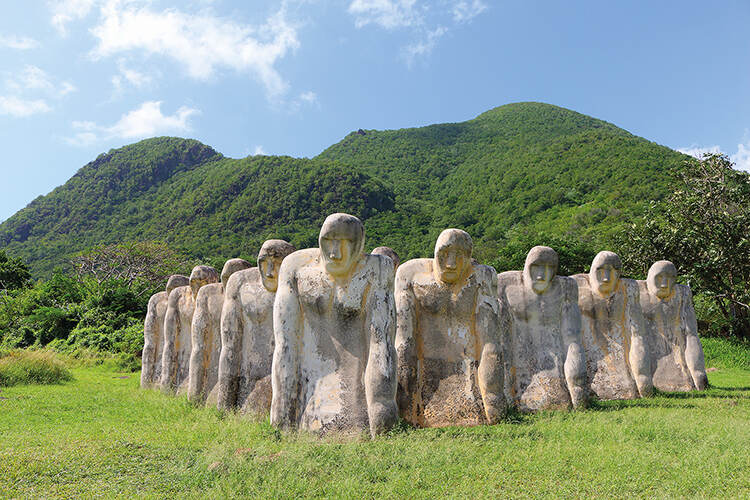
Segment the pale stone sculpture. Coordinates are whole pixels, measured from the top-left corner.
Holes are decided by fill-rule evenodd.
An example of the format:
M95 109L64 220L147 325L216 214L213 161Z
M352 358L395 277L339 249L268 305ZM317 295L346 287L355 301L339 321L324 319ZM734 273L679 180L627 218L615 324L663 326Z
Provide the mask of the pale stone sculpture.
M400 264L400 259L398 255L394 250L389 247L385 246L380 246L375 248L371 251L371 255L383 255L390 258L394 264L394 269L398 268Z
M257 257L258 266L238 272L227 283L221 321L221 349L217 401L218 408L225 410L236 408L245 413L264 413L270 410L272 393L271 382L271 369L274 347L273 316L273 304L278 284L278 274L282 260L296 249L289 242L274 239L264 242Z
M272 371L273 396L271 410L271 423L284 428L300 428L321 433L332 431L358 432L367 428L373 436L388 429L397 421L396 392L396 360L394 348L395 310L393 295L394 270L392 261L382 256L364 254L364 227L360 220L348 214L333 214L326 219L320 231L318 248L297 251L287 257L281 267L273 314L275 343Z
M219 278L218 274L211 266L196 266L192 271L190 278L190 285L176 288L169 294L167 311L165 317L164 330L165 340L162 361L161 387L163 391L183 393L187 391L190 360L192 348L191 328L196 299L200 289L205 285L218 282Z
M413 424L425 427L495 423L505 414L506 404L503 389L502 341L500 329L500 303L497 297L497 273L492 267L471 263L472 241L468 233L458 229L447 229L438 236L433 259L413 259L401 265L396 274L395 295L397 314L396 348L398 357L398 404L401 417ZM509 329L509 321L504 321L504 327Z
M230 259L225 263L221 275L221 282L208 284L202 287L197 295L191 330L191 354L189 371L188 398L195 403L203 403L215 388L218 380L219 361L222 345L220 327L225 288L228 280L235 272L252 267L250 263L242 259ZM217 402L213 393L213 403ZM209 404L212 402L209 397Z
M174 289L180 286L185 286L189 284L189 278L181 275L171 275L168 280L165 291L158 292L149 299L146 317L144 323L144 346L142 354L141 388L151 388L159 384L161 377L161 370L164 341L164 321L166 313L169 293Z
M581 318L578 303L578 289L575 279L568 277L557 276L558 254L550 247L538 246L531 249L527 257L523 271L510 271L499 274L499 298L507 303L512 317L511 335L507 346L509 363L508 370L510 395L521 411L561 408L578 407L586 405L586 364L581 337Z
M647 330L647 344L650 355L654 388L664 391L675 391L704 390L708 384L702 347L697 334L697 324L691 291L688 286L676 284L677 270L670 261L658 261L650 267L646 281L639 281L641 306L644 314Z
M582 319L582 338L587 364L587 385L590 392L602 400L632 399L652 393L650 362L645 345L645 326L641 309L638 285L635 280L621 278L621 259L614 252L602 251L597 254L592 263L590 273L574 275L578 285L578 301Z

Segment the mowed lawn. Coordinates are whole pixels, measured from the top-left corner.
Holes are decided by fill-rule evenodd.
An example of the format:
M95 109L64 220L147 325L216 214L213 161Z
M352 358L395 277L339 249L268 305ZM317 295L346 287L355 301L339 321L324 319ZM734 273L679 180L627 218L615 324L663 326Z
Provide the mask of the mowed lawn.
M74 381L52 386L19 386L0 389L0 497L158 497L181 498L230 497L466 498L481 497L750 497L750 371L734 368L720 369L709 374L711 389L701 393L663 395L646 400L599 403L586 411L528 415L494 426L421 430L401 428L379 439L319 439L311 436L279 433L268 424L189 405L186 400L138 389L138 373L114 373L101 368L74 369Z

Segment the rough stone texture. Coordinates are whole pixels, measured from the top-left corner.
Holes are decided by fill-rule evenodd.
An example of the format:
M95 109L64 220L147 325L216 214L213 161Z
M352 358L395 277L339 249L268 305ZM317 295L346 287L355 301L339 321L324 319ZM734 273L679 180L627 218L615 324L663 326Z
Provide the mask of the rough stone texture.
M192 271L190 278L190 285L175 288L169 295L164 325L164 334L165 338L162 362L162 370L161 387L163 391L183 393L187 392L190 359L192 350L192 341L191 328L196 299L200 289L205 285L218 282L219 278L218 273L212 268L208 266L196 266Z
M166 290L155 294L150 298L144 323L144 346L142 355L141 388L152 388L158 386L161 378L161 371L164 342L164 321L166 313L169 293L176 287L189 285L189 277L178 275L173 275L168 279Z
M218 379L219 359L222 347L220 328L225 286L231 275L240 270L250 268L252 264L242 259L230 259L225 263L221 275L221 283L213 283L203 286L197 295L191 330L191 354L189 371L188 398L195 403L203 403L209 397L209 404L216 403L216 394L215 389Z
M273 314L275 343L272 371L272 391L271 423L284 428L299 428L320 433L331 432L360 432L368 428L373 436L388 429L397 421L396 392L396 359L393 345L395 332L395 306L393 296L394 268L391 259L381 256L363 254L364 240L364 227L358 218L346 214L333 214L326 219L320 231L319 248L297 251L286 258L281 267Z
M446 229L437 239L434 259L413 259L401 265L396 273L395 294L397 317L396 350L398 357L398 404L401 417L413 424L425 427L494 423L507 411L503 391L502 340L500 334L500 304L497 298L497 272L489 266L471 264L472 240L466 232L456 229Z
M219 409L229 410L235 408L248 413L267 413L270 409L272 395L271 388L271 368L274 346L273 319L273 304L278 283L278 273L283 259L296 249L284 240L267 240L262 246L257 259L259 267L240 271L233 275L227 283L221 321L221 336L222 342L217 389L217 405Z
M394 269L398 268L400 264L400 259L398 255L394 250L389 247L385 246L380 246L375 248L371 251L371 255L381 255L385 256L389 258L393 261L394 265Z
M548 247L537 246L532 249L527 256L523 271L511 271L498 274L499 298L508 305L512 320L511 334L507 346L507 374L509 395L521 411L576 407L584 406L586 402L586 364L581 337L581 318L578 303L578 286L573 278L556 276L558 259L556 252Z
M663 391L677 391L702 390L707 387L707 380L703 350L697 334L697 324L691 290L687 286L675 284L677 275L676 267L670 261L657 261L650 269L646 281L639 281L641 306L643 311L647 330L647 348L650 354L653 382L654 387Z
M645 347L645 330L638 286L635 280L621 278L621 260L615 253L603 251L596 255L588 274L579 274L574 276L578 284L578 302L582 318L582 338L587 364L587 385L590 393L603 400L620 399L632 399L650 394L652 390L650 363Z

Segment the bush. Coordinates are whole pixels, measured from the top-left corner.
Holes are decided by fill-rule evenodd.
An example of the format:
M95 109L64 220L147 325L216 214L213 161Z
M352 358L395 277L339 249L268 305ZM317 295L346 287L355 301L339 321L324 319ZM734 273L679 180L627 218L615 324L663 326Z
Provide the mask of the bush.
M750 343L742 341L717 338L702 338L701 341L704 352L706 364L708 366L720 368L734 368L746 370L750 370Z
M0 359L0 386L10 386L24 384L54 384L72 380L72 375L52 351L35 351L13 350L4 353Z

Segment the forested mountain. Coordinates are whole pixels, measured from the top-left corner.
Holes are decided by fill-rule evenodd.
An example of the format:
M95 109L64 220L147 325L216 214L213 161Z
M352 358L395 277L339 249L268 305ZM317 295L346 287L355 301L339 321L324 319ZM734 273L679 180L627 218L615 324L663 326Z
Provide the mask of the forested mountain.
M541 234L539 243L551 236L573 239L601 247L650 201L667 193L671 168L684 160L684 155L631 134L613 125L560 107L538 103L519 103L498 107L466 122L389 131L358 130L312 159L299 159L283 156L253 156L242 159L229 159L197 141L174 138L153 138L103 154L79 170L70 180L47 195L40 197L0 225L0 247L25 260L36 276L48 275L55 266L66 264L71 255L97 244L137 240L164 240L192 258L218 260L238 256L253 257L264 239L274 237L286 238L300 248L316 244L318 228L327 214L344 210L365 220L369 248L388 244L405 258L430 255L437 234L446 227L464 228L473 235L479 260L491 261L505 242L532 234Z

